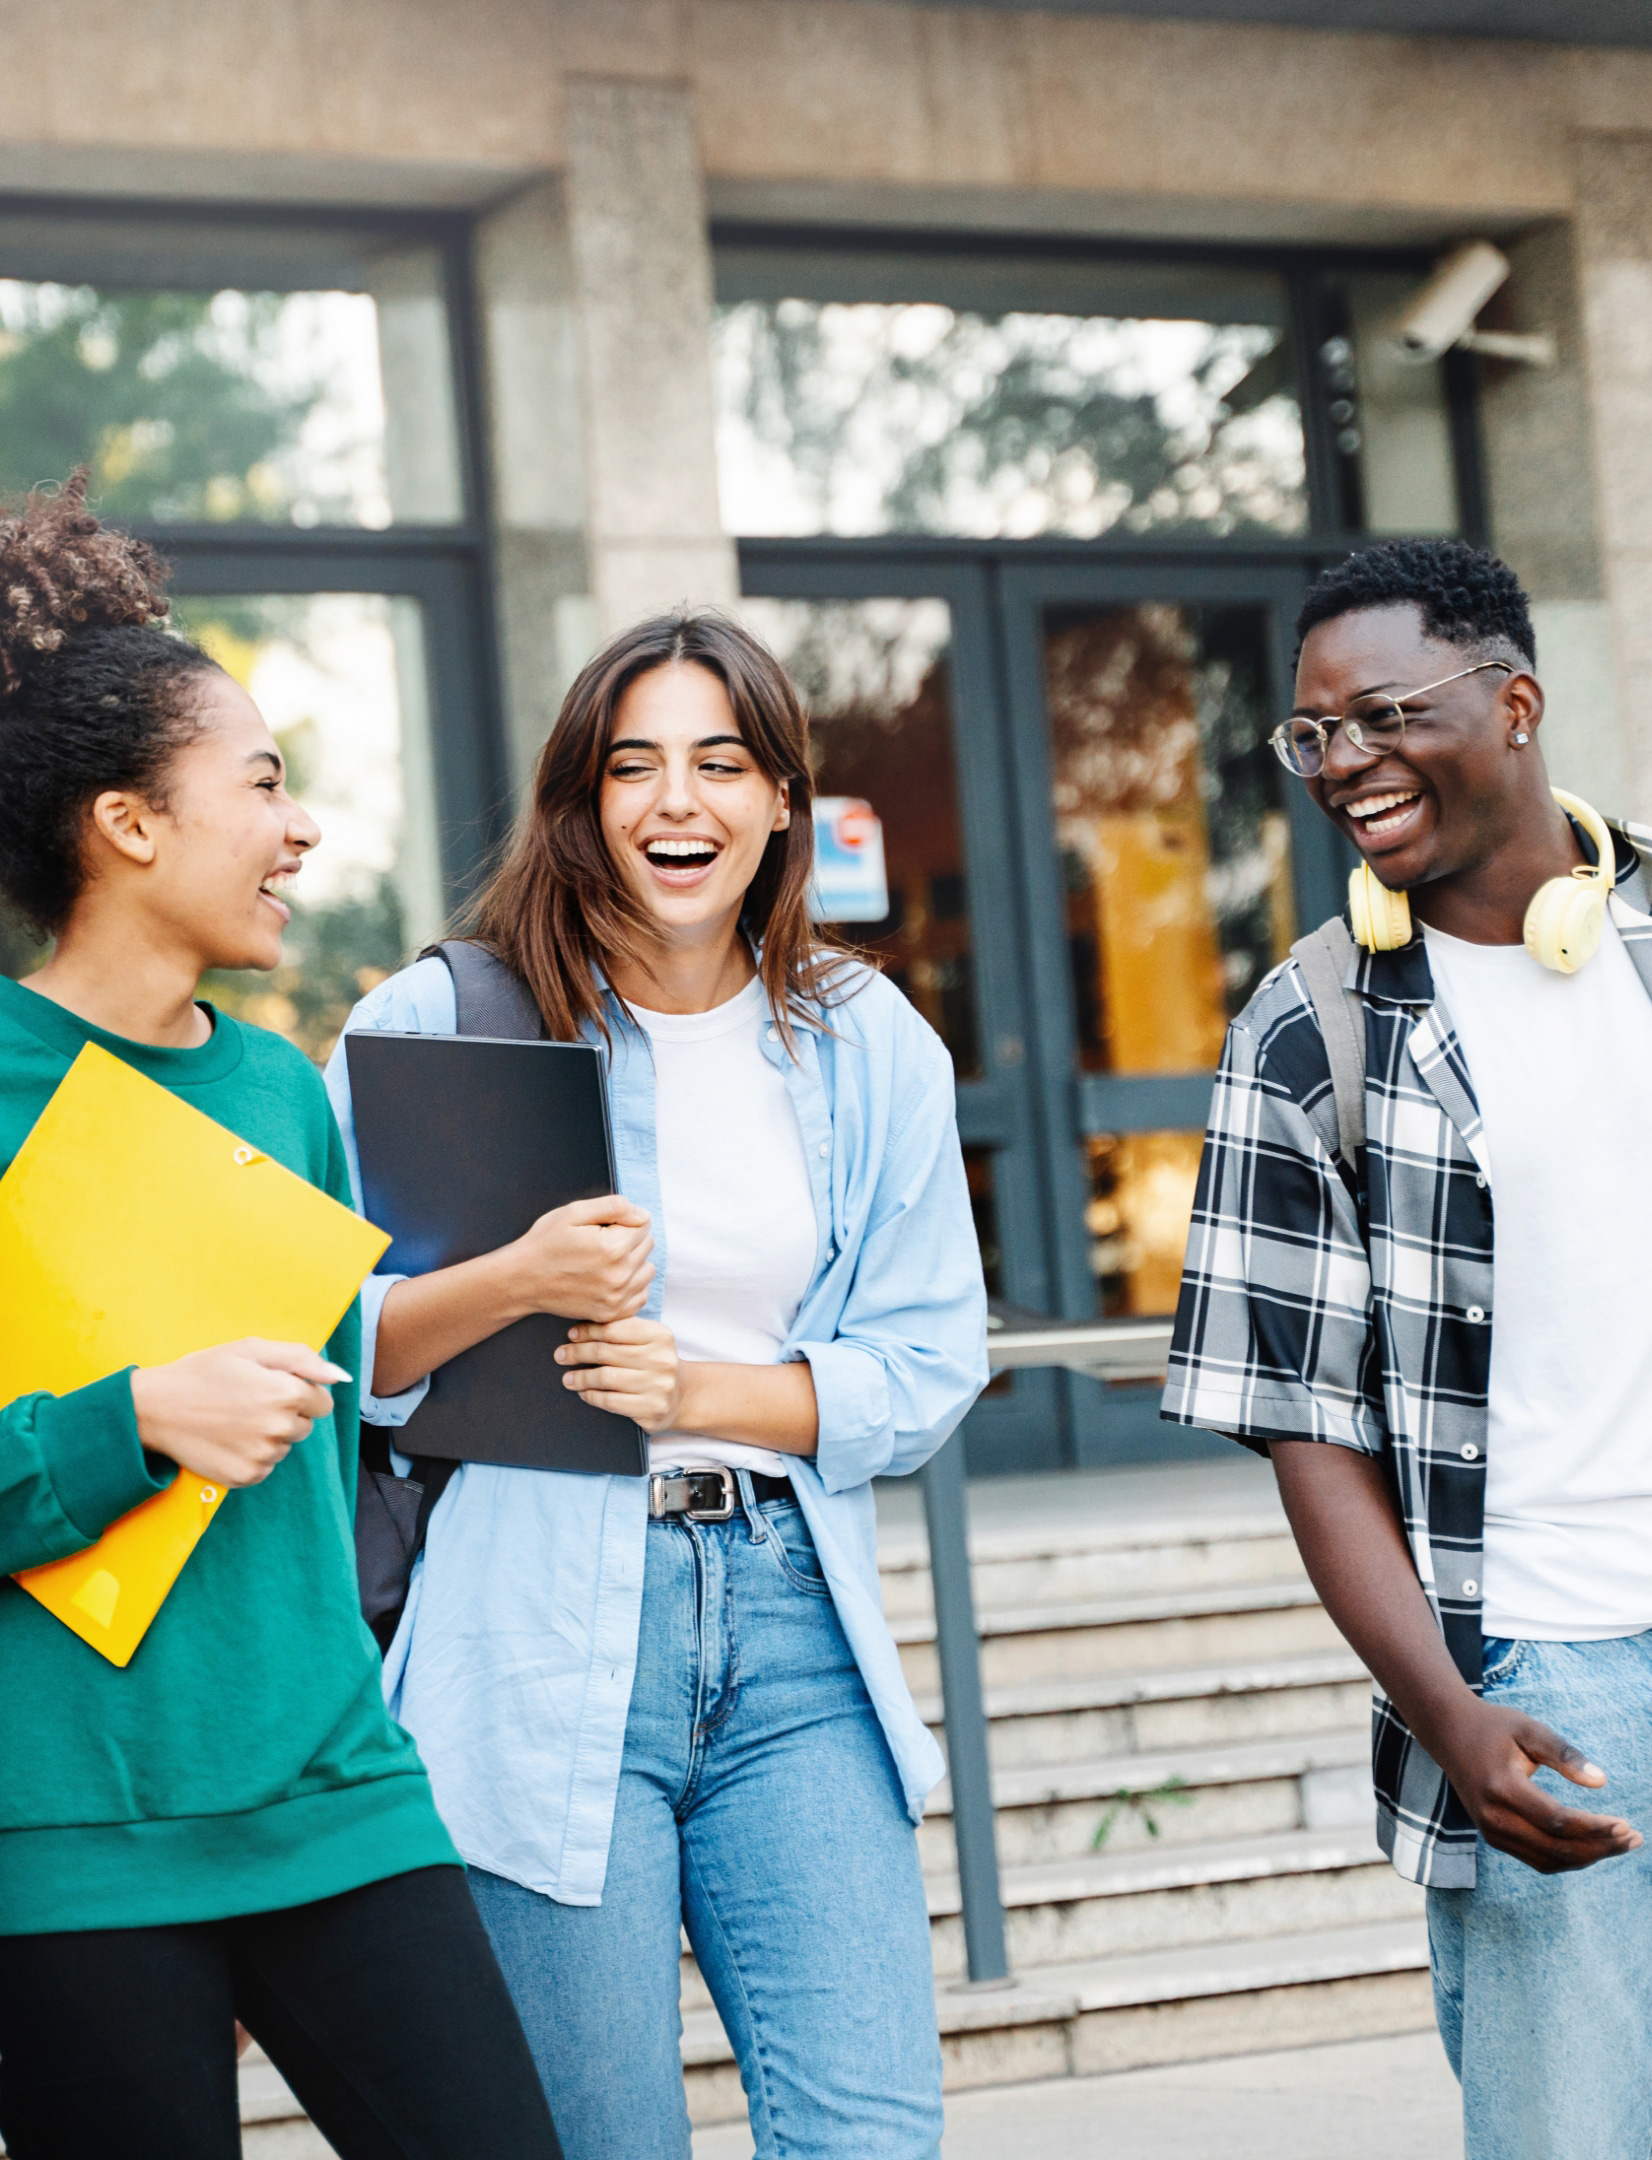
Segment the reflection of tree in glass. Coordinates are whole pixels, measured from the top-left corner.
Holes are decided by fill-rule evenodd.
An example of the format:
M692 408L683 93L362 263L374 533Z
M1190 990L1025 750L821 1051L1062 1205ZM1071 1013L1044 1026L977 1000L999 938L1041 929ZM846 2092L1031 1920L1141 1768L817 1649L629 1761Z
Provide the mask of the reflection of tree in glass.
M1250 609L1190 609L1150 603L1052 620L1046 646L1046 682L1054 758L1054 804L1071 887L1077 895L1104 881L1105 834L1115 820L1155 812L1190 820L1209 851L1201 898L1221 953L1225 1017L1231 1017L1290 942L1288 842L1265 747L1264 664L1258 618ZM1098 956L1087 941L1081 971L1093 986Z
M97 293L90 288L0 283L0 490L14 491L63 476L79 462L92 465L91 493L101 512L114 517L215 520L288 516L292 503L280 463L319 393L319 385L294 381L290 364L276 362L278 319L287 296L264 294Z
M1236 416L1222 400L1278 342L1278 332L1260 325L1144 322L1022 313L992 319L932 305L825 304L789 299L775 303L743 302L720 311L717 334L718 379L725 412L725 482L749 446L751 472L735 477L737 530L931 531L1023 537L1046 531L1082 536L1192 522L1221 533L1247 526L1296 531L1303 524L1301 427L1293 397L1283 391Z
M948 659L951 620L944 601L870 600L845 603L764 600L743 602L741 612L787 667L811 716L811 759L817 792L869 800L882 823L891 912L881 923L850 923L839 933L845 941L877 955L890 976L943 1038L961 1078L978 1076L980 1064L952 729Z

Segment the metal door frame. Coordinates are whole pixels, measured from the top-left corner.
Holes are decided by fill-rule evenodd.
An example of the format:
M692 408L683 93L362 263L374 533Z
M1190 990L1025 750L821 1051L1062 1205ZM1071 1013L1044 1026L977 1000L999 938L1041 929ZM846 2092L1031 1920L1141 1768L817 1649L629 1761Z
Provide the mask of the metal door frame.
M1029 928L1028 957L1037 1025L1029 1044L1040 1108L1054 1295L1048 1310L1072 1320L1094 1317L1094 1291L1082 1218L1083 1171L1076 1154L1088 1133L1204 1126L1212 1090L1210 1074L1121 1076L1081 1075L1076 1064L1076 1018L1064 938L1061 876L1051 808L1052 772L1043 674L1042 616L1050 605L1121 606L1142 601L1260 607L1268 613L1269 706L1286 710L1292 657L1289 633L1308 580L1301 562L1155 559L1144 552L1132 561L1039 559L1030 552L999 558L994 568L995 610L1004 638L1004 665L1018 817L1017 844ZM1224 1445L1209 1436L1160 1425L1157 1386L1114 1385L1064 1373L1068 1461L1080 1466L1158 1455L1211 1453ZM1336 910L1344 871L1337 835L1300 786L1286 792L1297 921L1306 928Z

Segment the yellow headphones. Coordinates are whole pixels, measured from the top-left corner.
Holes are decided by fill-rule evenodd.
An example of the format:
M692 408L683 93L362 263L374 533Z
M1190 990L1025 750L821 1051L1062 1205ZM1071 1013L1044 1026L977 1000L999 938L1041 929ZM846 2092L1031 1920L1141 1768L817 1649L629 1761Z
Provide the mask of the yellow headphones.
M1597 949L1604 927L1606 904L1616 878L1615 852L1609 830L1597 812L1579 798L1552 787L1553 798L1577 819L1597 848L1597 864L1577 866L1569 875L1545 881L1533 898L1524 918L1523 937L1526 950L1543 966L1569 976L1583 966ZM1372 951L1395 950L1411 942L1412 924L1407 894L1386 889L1363 862L1350 874L1348 903L1355 942Z

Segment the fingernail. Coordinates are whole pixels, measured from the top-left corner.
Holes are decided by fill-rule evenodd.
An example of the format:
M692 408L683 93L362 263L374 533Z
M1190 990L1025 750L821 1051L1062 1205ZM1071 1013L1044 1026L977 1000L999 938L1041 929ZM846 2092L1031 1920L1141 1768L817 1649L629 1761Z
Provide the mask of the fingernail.
M336 1383L346 1383L353 1377L347 1370L327 1361L324 1366L324 1378Z
M1582 1775L1597 1777L1604 1779L1606 1774L1599 1766L1591 1762L1585 1762L1582 1766Z

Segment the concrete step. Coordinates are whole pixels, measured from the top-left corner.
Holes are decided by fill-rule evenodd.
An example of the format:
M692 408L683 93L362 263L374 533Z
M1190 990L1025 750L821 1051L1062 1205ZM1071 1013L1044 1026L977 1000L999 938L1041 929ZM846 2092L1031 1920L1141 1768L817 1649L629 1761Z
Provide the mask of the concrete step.
M1304 1576L1288 1581L1019 1607L980 1615L982 1683L987 1690L1109 1673L1134 1673L1222 1661L1236 1663L1342 1648L1341 1639ZM915 1614L892 1624L908 1684L917 1696L940 1692L933 1619Z
M1142 1952L1415 1917L1423 1912L1423 1893L1394 1874L1371 1837L1368 1823L1185 1846L1159 1846L1127 1853L1092 1853L1053 1862L1004 1868L1001 1881L1012 1970ZM942 1980L958 1979L966 1968L957 1876L940 1874L926 1879L935 1970ZM681 2003L684 2011L707 2009L711 1999L691 1954L684 1950Z
M1013 1970L1169 1949L1420 1916L1424 1894L1395 1874L1375 1845L1367 1822L1341 1827L1280 1833L1189 1846L1163 1845L1126 1853L1094 1853L1002 1871L1008 1950ZM945 1980L962 1976L966 1963L957 1877L946 1875L927 1878L934 1969Z
M997 1771L993 1780L1000 1865L1011 1868L1090 1854L1104 1825L1103 1848L1112 1853L1159 1845L1182 1845L1372 1821L1366 1731L1346 1728L1319 1735L1296 1735L1217 1748L1171 1749L1098 1758L1089 1762L1036 1764ZM950 1872L955 1866L949 1787L944 1782L933 1796L917 1836L926 1872Z
M1422 2029L1432 2022L1426 1931L1422 1921L1408 1918L1240 1942L1160 1949L1088 1962L1024 1968L1011 1988L963 1991L941 1984L936 1997L947 2089L1122 2069L1275 2047ZM684 2018L683 2056L692 2118L698 2123L740 2119L744 2106L726 2037L712 2011L695 2011Z
M977 1528L972 1534L973 1585L978 1611L985 1612L1089 1596L1163 1595L1178 1591L1207 1590L1294 1577L1301 1571L1294 1541L1276 1507L1265 1524L1183 1540L1167 1525L1152 1542L1108 1543L1089 1531L1075 1531L1066 1540L1048 1534L998 1543ZM933 1610L926 1546L895 1557L879 1554L885 1609L891 1619L921 1617Z
M969 1489L970 1539L977 1606L984 1611L1087 1596L1142 1595L1295 1576L1299 1566L1269 1468L1235 1453L1232 1460L1162 1468L987 1481ZM899 1481L879 1489L879 1554L887 1611L893 1620L929 1612L930 1595L920 1493L914 1483Z
M1158 1672L1088 1675L985 1690L993 1762L1000 1767L1069 1760L1164 1747L1212 1745L1355 1725L1369 1718L1370 1682L1356 1655L1345 1648L1293 1656L1170 1668ZM939 1696L918 1698L918 1710L945 1745Z

